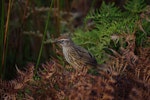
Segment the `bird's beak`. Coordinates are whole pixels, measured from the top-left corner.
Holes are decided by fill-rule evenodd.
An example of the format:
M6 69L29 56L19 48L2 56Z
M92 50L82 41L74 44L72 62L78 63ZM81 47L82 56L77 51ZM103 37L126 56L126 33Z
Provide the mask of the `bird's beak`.
M56 38L54 41L53 39L53 43L57 43L58 41Z
M59 43L61 42L57 39L53 40L53 43Z

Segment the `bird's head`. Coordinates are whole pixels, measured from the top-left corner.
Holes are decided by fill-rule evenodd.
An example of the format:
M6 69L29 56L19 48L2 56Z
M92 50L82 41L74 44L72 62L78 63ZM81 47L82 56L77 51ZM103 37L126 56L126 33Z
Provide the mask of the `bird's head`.
M60 37L56 39L55 38L55 42L62 46L63 47L68 47L74 44L73 43L73 42L69 36L62 36Z

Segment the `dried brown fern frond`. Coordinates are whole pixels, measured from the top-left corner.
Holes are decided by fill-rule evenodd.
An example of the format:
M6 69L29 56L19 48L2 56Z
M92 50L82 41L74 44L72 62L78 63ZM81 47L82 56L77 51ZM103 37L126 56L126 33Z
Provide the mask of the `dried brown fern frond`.
M115 99L114 94L115 96L115 86L116 80L111 77L106 81L105 81L104 85L105 83L105 88L104 88L102 100L114 100Z
M34 75L34 65L30 63L31 64L27 64L29 65L25 68L25 71L22 71L20 70L16 67L18 75L16 76L20 79L23 79L19 81L27 82L31 80L32 80L32 79Z
M125 42L127 42L127 47L125 48L121 47L120 50L121 54L123 57L128 63L128 65L133 66L134 66L137 60L138 60L138 56L136 55L135 54L135 38L136 40L135 32L131 33L133 34L125 34L127 35L123 38L125 38Z
M138 87L135 85L132 89L129 94L129 98L128 96L127 100L150 100L150 90L147 91L146 92L144 88ZM150 89L149 87L148 89Z
M108 49L113 53L113 56L111 56L112 58L117 57L118 59L122 59L123 58L126 62L127 60L128 65L133 66L134 66L134 65L138 59L138 57L139 56L135 55L135 46L136 48L135 42L136 36L135 35L135 31L131 34L124 33L116 37L121 40L122 40L120 44L121 44L121 46L119 50L120 51L116 51L112 49ZM124 46L125 44L126 46L127 47Z
M125 94L125 92L129 91L127 89L128 85L127 87L128 84L124 81L126 80L125 76L127 64L125 60L122 58L123 59L119 58L121 59L117 58L116 58L114 59L110 59L112 60L106 63L108 68L107 67L108 71L107 72L102 74L105 78L104 77L105 82L104 80L105 84L104 82L105 86L103 96L103 100L117 100L123 98L123 96L125 96L124 98L126 97ZM123 90L125 91L122 91Z
M27 83L28 82L31 80L32 80L34 73L33 75L34 67L32 64L29 64L27 68L26 67L25 71L23 71L19 70L16 66L17 74L17 75L16 79L8 81L2 80L0 82L0 87L3 87L0 89L4 92L1 94L1 98L5 98L3 99L14 97L11 99L16 100L13 98L16 98L17 91L23 88Z
M132 88L136 88L140 93L141 91L141 94L142 100L149 100L150 99L150 84L149 80L150 76L148 73L143 74L142 70L140 69L135 69L135 74L131 73L129 74L128 72L128 77L130 81L130 83L131 81L134 87ZM132 94L133 93L129 94L132 95ZM149 99L147 99L148 97Z
M133 77L133 80L135 80L148 86L148 83L150 86L150 55L149 57L150 53L150 48L139 48L137 52L137 54L139 58L137 61L137 63L135 64L136 65L131 68L133 69L128 71L129 73L128 74Z
M149 65L150 67L149 63L150 57L149 58L150 53L150 49L148 48L134 48L136 47L135 44L135 40L136 38L134 34L136 33L134 32L131 34L122 35L121 39L122 38L126 41L123 43L127 43L127 46L125 47L121 46L120 49L120 51L118 52L112 49L108 49L111 50L114 56L111 58L115 59L113 58L123 59L127 64L129 66L128 69L130 69L131 72L132 70L135 75L135 69L143 70L147 69L145 70L149 70Z
M150 70L147 70L146 68L143 70L137 69L136 67L135 72L135 76L137 81L141 81L146 84L149 84L150 86Z
M44 99L45 100L50 99L54 100L58 100L57 97L57 96L59 92L56 88L59 84L61 82L59 82L62 78L62 73L65 71L61 70L63 66L60 65L57 61L58 60L52 61L46 62L46 63L41 65L40 70L39 68L37 76L35 76L35 80L31 82L22 90L19 92L22 92L22 94L27 94L23 96L25 97L23 98L27 98L30 97L35 99L38 100ZM29 93L25 93L26 89L30 92Z
M108 68L107 67L108 71L108 73L107 71L109 77L107 79L107 77L105 78L106 82L105 85L106 83L106 93L104 92L105 94L104 95L105 99L112 100L112 99L117 100L124 99L122 98L126 99L128 96L129 91L130 91L133 84L131 83L126 74L127 74L127 72L129 68L129 65L130 61L129 63L126 57L125 59L125 55L114 50L110 50L115 54L113 58L112 56L110 61L106 63ZM110 92L107 92L108 91Z
M149 57L150 53L150 48L138 48L137 52L139 57L139 59L137 63L137 68L144 69L144 71L146 67L146 70L150 70L150 55Z
M55 69L56 65L54 64L57 62L46 62L46 64L42 64L42 66L43 70L40 69L38 72L38 74L41 78L45 80L45 79L49 79L56 71L56 67Z
M120 56L115 56L119 59L123 59L127 66L124 78L121 79L121 81L117 81L117 85L121 85L122 86L117 86L117 89L120 90L125 90L127 91L121 94L127 95L123 97L127 99L128 95L130 95L134 97L131 93L138 92L136 91L130 90L136 88L141 93L139 98L142 97L142 99L147 100L146 98L149 98L150 93L149 88L150 90L150 82L149 84L150 77L149 72L150 74L150 48L135 48L135 36L131 36L130 38L126 38L127 46L128 47L124 48L123 47L120 49L121 51L120 53L113 51L115 55L119 55ZM127 94L125 93L129 93L130 92L131 94ZM120 88L122 87L127 87L125 88ZM122 85L119 83L122 82ZM136 49L136 53L135 55L135 51ZM127 89L128 87L129 89ZM127 86L128 85L130 86Z
M0 99L3 100L16 100L16 93L3 93L3 94Z
M102 78L99 76L95 76L88 74L87 74L83 76L82 75L78 76L78 79L74 81L74 82L71 86L68 92L68 94L66 94L69 98L69 100L102 100L103 93L105 85Z
M76 100L74 99L78 100L80 99L81 100L88 100L89 97L88 96L90 95L92 86L93 85L89 84L90 83L84 80L82 80L74 84L73 88L75 88L71 90L70 93L69 100L74 100L72 99ZM74 92L77 91L79 92Z
M107 63L107 67L109 68L107 68L110 74L115 75L119 75L124 73L126 69L127 65L127 62L122 58L117 58L113 60L112 61Z
M143 100L142 95L142 91L141 91L138 89L134 87L135 88L132 88L131 92L130 90L129 98L127 99L132 100Z
M14 90L21 89L26 83L27 82L31 80L32 80L34 73L33 74L34 68L35 67L31 64L29 65L28 66L25 70L26 71L22 71L20 70L16 67L17 72L17 76L16 79L8 81L1 81L1 82L0 86L4 88L3 89L7 90L14 89Z

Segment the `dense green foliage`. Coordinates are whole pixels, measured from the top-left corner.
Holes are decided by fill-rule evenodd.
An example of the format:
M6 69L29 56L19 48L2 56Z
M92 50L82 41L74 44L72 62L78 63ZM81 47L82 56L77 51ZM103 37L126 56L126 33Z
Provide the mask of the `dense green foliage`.
M126 10L130 11L131 13L135 13L135 14L143 12L145 9L146 5L144 1L145 0L128 0L127 4L124 6Z
M124 8L126 9L123 11L122 11L113 4L105 4L105 2L103 2L101 8L95 11L91 11L87 16L85 19L85 23L90 20L93 20L95 25L95 28L91 30L83 31L83 29L78 29L75 33L74 39L76 42L77 43L83 46L93 53L99 61L99 63L101 63L106 60L105 59L106 57L104 53L104 49L110 47L110 42L112 42L111 37L112 35L116 34L131 34L135 31L138 31L136 32L137 38L137 44L139 45L143 44L147 37L147 34L143 33L140 29L138 24L136 23L139 21L140 17L140 12L144 12L146 5L143 0L132 0L128 2L127 3ZM150 23L146 22L148 21L144 21L141 23L145 29L146 32L149 33L149 28L148 28ZM111 43L111 47L115 47L116 44L112 45Z

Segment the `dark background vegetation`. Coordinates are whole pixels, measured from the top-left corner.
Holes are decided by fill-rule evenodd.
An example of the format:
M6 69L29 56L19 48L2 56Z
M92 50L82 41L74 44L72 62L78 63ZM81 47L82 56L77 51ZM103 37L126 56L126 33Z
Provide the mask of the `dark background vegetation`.
M0 20L1 24L0 41L0 74L1 82L0 86L3 87L0 91L1 95L5 92L9 98L13 97L13 100L18 99L29 99L41 100L42 96L46 100L50 98L54 100L103 100L110 98L107 100L142 100L146 100L150 99L150 32L150 4L149 0L76 0L6 0L1 0L1 13ZM76 44L80 45L89 50L96 58L99 64L106 64L109 70L108 72L99 72L102 76L97 76L92 73L87 73L81 72L81 76L76 76L65 61L60 48L56 45L50 42L52 40L65 33L70 34ZM28 80L32 78L32 82L28 84ZM81 97L77 93L81 92ZM25 71L20 71L19 69L23 70ZM68 87L65 87L67 83ZM85 87L88 87L87 91Z

